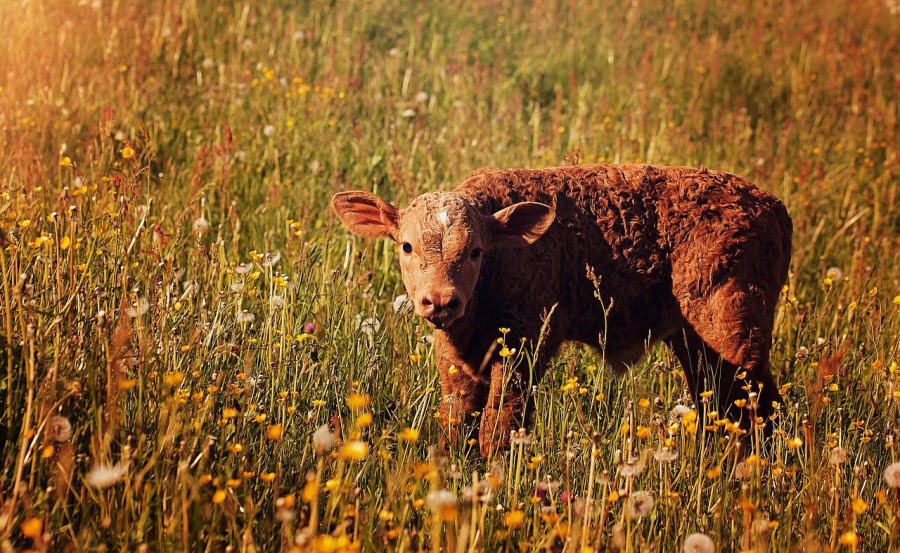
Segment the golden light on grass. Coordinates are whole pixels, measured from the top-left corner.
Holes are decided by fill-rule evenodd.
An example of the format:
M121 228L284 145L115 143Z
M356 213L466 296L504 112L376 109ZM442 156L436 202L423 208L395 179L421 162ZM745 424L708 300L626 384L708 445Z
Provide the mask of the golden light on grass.
M898 419L900 415L900 296L897 123L900 21L891 1L760 4L718 1L704 10L692 4L649 0L633 6L571 0L545 5L435 1L424 11L411 1L392 4L389 19L380 3L209 5L202 3L0 2L0 113L0 410L6 536L12 546L50 552L98 542L188 551L225 549L343 551L382 547L430 551L605 550L619 542L625 551L778 551L804 544L822 549L888 551L900 547ZM336 225L326 200L339 189L368 188L403 205L421 192L452 188L481 167L547 167L601 163L643 163L717 167L740 174L782 197L794 221L793 263L777 301L770 359L782 396L775 418L741 426L727 416L738 412L746 424L761 398L749 367L737 369L749 398L719 406L718 366L688 381L672 348L656 345L620 379L606 365L621 352L568 346L541 380L534 371L538 344L520 342L518 326L545 322L498 320L489 341L506 377L518 365L532 380L480 384L465 397L442 397L441 378L463 379L477 372L460 358L445 376L437 374L437 334L411 312L393 241L363 243ZM509 438L512 446L482 460L480 442L499 410L516 390L532 409L526 433ZM603 274L598 302L607 314L603 343L615 345L619 309L602 292L618 275ZM713 250L697 269L716 287Z

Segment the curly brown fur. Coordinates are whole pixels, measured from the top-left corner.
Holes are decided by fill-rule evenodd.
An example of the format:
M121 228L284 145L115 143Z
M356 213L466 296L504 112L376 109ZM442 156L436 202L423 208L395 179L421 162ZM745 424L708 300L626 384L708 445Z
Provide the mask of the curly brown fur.
M700 392L715 388L720 414L739 420L748 431L757 423L766 423L780 397L768 361L777 298L789 270L792 224L784 205L772 195L734 175L705 169L640 165L601 165L540 170L480 170L452 192L425 194L402 211L367 193L344 193L334 197L335 210L358 234L388 236L401 244L401 267L407 289L419 312L434 326L444 398L440 413L452 430L469 421L473 412L480 411L480 446L484 456L508 445L510 432L528 421L531 408L524 368L504 377L495 345L499 327L511 328L509 336L537 343L547 315L553 310L533 377L535 384L563 342L576 341L605 349L607 360L618 373L639 359L650 342L665 341L680 361L696 402ZM742 409L734 405L737 399L747 399L750 391L758 395ZM375 225L354 229L361 217ZM746 370L746 381L735 379Z

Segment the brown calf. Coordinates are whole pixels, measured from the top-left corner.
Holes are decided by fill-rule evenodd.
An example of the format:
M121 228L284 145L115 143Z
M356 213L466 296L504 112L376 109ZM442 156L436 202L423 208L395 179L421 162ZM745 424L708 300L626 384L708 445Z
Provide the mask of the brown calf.
M446 424L471 422L471 413L480 412L480 451L485 457L509 444L510 433L528 420L531 407L524 368L505 376L495 345L500 327L510 328L511 339L526 338L531 345L542 341L534 377L538 380L564 340L604 347L607 361L618 372L626 369L640 358L649 343L663 340L679 359L695 402L704 390L714 390L720 415L727 414L748 430L767 423L780 397L768 363L774 316L780 290L786 279L791 251L792 222L783 204L774 196L732 174L703 169L641 165L600 165L539 170L480 170L454 191L423 194L402 210L368 192L341 192L331 200L336 213L350 230L362 236L391 238L399 245L401 274L415 309L434 329L444 399L440 407Z

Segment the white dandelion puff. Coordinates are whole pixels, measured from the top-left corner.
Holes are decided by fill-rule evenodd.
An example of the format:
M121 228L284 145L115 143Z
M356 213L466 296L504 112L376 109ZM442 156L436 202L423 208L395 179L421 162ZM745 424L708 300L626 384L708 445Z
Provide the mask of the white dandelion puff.
M620 472L624 477L633 476L638 476L645 470L645 464L641 458L631 457L628 461L623 463L620 467Z
M900 488L900 462L895 462L887 466L883 474L884 481L890 488Z
M674 451L667 447L662 447L654 452L653 455L654 459L661 463L669 463L677 459L678 453Z
M322 456L324 455L332 449L334 444L334 435L328 425L322 425L317 429L313 435L313 442L317 455Z
M240 324L253 322L255 320L255 316L251 313L246 310L243 310L236 315L236 321Z
M377 318L371 317L363 319L362 315L357 315L356 320L357 324L362 332L371 337L381 329L381 323Z
M699 533L693 533L687 537L684 543L683 550L684 553L715 553L715 545L712 539L705 534Z
M72 427L69 419L64 416L57 415L50 418L47 424L47 438L52 441L59 442L66 442L72 437Z
M192 226L193 231L198 234L206 234L209 230L210 226L208 221L202 215L193 221Z
M124 465L120 463L112 466L104 464L95 466L86 476L86 483L91 487L102 489L108 488L124 478L126 470Z
M836 447L831 450L829 458L829 464L837 466L847 462L848 458L846 451L841 447Z
M393 301L393 310L397 313L405 312L411 310L411 303L408 298L407 294L401 294L396 297Z
M626 515L633 520L647 516L654 507L655 501L652 493L645 491L638 491L629 495L626 506Z

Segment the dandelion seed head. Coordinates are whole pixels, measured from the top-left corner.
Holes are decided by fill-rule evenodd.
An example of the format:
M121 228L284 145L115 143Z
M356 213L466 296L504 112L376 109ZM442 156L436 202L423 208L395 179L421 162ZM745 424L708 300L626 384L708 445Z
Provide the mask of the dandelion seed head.
M892 488L900 488L900 462L894 462L886 467L883 476L885 483Z
M642 459L637 457L631 457L628 461L623 463L620 467L620 473L626 477L639 475L645 470L645 465Z
M829 457L829 463L836 466L841 465L847 462L848 458L846 451L841 447L834 447L831 451Z
M86 476L86 483L91 487L102 489L108 488L121 480L124 476L126 471L124 465L120 463L115 465L109 465L103 464L95 466Z
M630 494L626 504L626 515L631 519L637 519L648 515L653 508L655 503L652 493L645 491L638 491Z
M243 310L236 315L236 322L240 324L250 323L255 320L255 316L251 313L246 310Z
M653 452L654 459L661 463L668 463L673 461L677 459L678 455L676 452L667 447L663 447Z
M193 221L192 226L193 231L198 234L206 234L209 230L210 226L208 221L202 215Z
M72 436L72 427L69 419L64 416L56 415L49 419L46 429L47 433L47 438L52 441L59 442L67 442Z
M693 533L686 538L684 543L683 550L684 553L715 553L715 544L711 538L708 535L700 533Z

